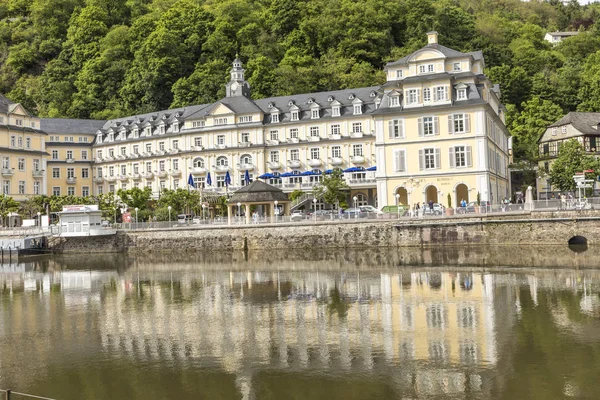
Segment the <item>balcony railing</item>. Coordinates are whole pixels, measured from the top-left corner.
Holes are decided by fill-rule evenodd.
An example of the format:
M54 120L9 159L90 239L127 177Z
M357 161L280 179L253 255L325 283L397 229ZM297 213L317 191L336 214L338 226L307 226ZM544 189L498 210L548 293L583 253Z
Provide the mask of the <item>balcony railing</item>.
M139 180L141 179L141 175L138 173L133 173L132 175L132 179L135 180Z
M110 176L106 176L104 177L105 181L110 182L115 182L117 180L117 176L112 175Z
M182 174L181 170L177 170L179 169L175 170L172 170L169 172L171 176L176 177L180 177Z
M251 145L251 143L249 142L239 142L239 147L246 148L246 147L250 147Z
M1 174L3 175L1 176L13 176L14 174L14 168L2 168Z
M214 167L217 172L225 172L229 170L231 168L227 165L217 165Z
M69 164L74 163L75 163L75 159L71 158L67 158L69 159L66 159L66 163L71 163Z
M118 179L121 181L128 181L129 179L130 178L126 175L124 174L120 174L122 175L118 175Z
M308 139L308 141L312 142L316 142L321 140L320 136L309 136Z
M343 164L343 159L340 157L334 157L330 158L330 164L333 166L338 166Z
M245 163L247 164L237 164L238 169L244 171L248 170L249 171L255 170L253 169L255 168L254 164L250 163Z
M298 160L288 160L288 166L291 168L301 168L301 162Z
M168 174L169 173L165 170L160 170L157 172L157 176L160 178L166 177Z
M45 171L41 170L36 170L32 171L32 177L35 179L42 179L45 175Z
M141 176L146 179L150 179L154 177L154 176L153 172L145 171L147 172L143 172L142 171Z
M334 140L341 140L341 134L331 134L327 137L329 137L329 139Z
M282 167L280 162L268 162L268 165L269 169L274 170L278 170Z
M363 138L364 135L363 132L351 132L350 135L351 138Z
M66 179L66 183L69 184L75 184L77 180L76 177L67 177Z
M206 168L202 167L194 167L191 169L191 173L194 175L197 175L206 174L207 171Z
M99 177L97 177L93 178L94 183L102 183L104 182L104 178L101 176Z
M357 156L351 156L351 162L355 164L361 164L365 162L365 157L360 155L355 155Z
M322 160L320 159L309 159L307 162L307 164L311 167L318 167L322 165Z

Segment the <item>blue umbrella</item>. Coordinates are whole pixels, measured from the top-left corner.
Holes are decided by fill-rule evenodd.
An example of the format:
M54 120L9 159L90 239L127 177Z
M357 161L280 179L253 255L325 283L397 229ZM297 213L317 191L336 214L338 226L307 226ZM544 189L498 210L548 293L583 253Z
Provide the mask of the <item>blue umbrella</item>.
M330 174L334 171L332 169L328 169L327 171L326 169L324 173L326 174Z
M206 183L208 186L212 186L212 181L211 177L210 172L207 174Z
M343 172L347 173L352 172L359 172L364 171L364 168L360 167L352 167L345 169Z
M286 172L281 174L278 176L283 177L290 177L298 175L291 172Z
M276 176L270 173L266 173L264 174L259 176L258 179L271 179L276 177Z
M231 178L229 172L230 171L227 171L225 176L225 180L224 182L226 186L229 186L231 183Z
M188 178L188 185L194 187L192 188L196 188L196 185L193 179L192 174L190 174Z
M375 166L373 166L368 168L367 167L366 171L376 171L377 169L377 167Z
M249 172L247 169L245 172L244 178L246 186L247 185L251 183L250 174L249 176Z
M304 173L303 171L300 175L304 176L308 176L317 175L312 171L306 171Z

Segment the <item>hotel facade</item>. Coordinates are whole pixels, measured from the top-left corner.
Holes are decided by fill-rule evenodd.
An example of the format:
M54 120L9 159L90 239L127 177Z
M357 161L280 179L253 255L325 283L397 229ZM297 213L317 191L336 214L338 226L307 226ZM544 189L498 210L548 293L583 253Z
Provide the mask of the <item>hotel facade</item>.
M206 194L225 194L244 186L246 171L251 179L261 178L289 193L295 190L309 192L331 169L341 169L350 188L348 199L356 198L355 205L373 205L379 208L388 205L434 201L446 205L446 195L451 194L453 207L462 200L475 201L478 192L482 199L495 203L510 194L508 172L510 140L504 122L504 110L499 100L499 89L483 75L484 61L481 52L461 53L437 44L437 33L431 31L428 35L428 45L414 53L386 66L387 82L380 86L252 100L241 60L234 60L225 98L211 104L197 105L104 121L41 119L39 146L46 173L42 179L45 194L95 195L123 189L150 187L156 198L163 189L186 188L191 174L196 188ZM225 184L227 173L232 183ZM11 185L8 195L14 193Z

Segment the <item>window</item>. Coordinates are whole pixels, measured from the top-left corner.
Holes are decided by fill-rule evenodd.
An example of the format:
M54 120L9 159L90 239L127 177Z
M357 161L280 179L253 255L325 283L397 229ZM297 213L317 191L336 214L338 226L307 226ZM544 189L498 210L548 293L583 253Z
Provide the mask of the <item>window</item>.
M3 194L7 195L10 194L10 181L6 180L4 180L3 183Z
M443 328L445 324L445 311L443 306L438 304L427 306L426 310L426 314L427 326L430 328Z
M393 95L391 96L390 97L390 107L397 107L400 105L399 96L397 95Z
M73 151L71 150L67 150L66 153L66 159L69 160L73 159Z
M279 161L279 152L277 151L270 151L269 156L269 158L270 162L274 163L278 163Z
M460 62L457 62L453 63L453 71L461 71L462 67L461 69L461 64Z
M430 64L426 67L428 68L428 72L434 72L434 65L432 64Z
M25 159L23 158L19 158L18 161L18 170L21 171L25 171Z
M311 119L318 119L320 116L319 110L318 109L314 109L312 110L311 111Z
M218 135L217 138L217 144L222 146L223 145L225 144L225 135Z
M223 156L219 156L216 161L216 165L220 167L226 167L228 166L228 162L227 157Z
M320 149L318 148L311 148L310 151L310 158L313 159L319 159L320 157Z
M204 162L203 158L195 158L193 162L193 167L196 168L204 168Z
M457 92L457 100L466 100L467 98L466 89L458 89Z
M82 189L82 196L84 197L88 197L90 194L89 187L87 186L83 186Z
M457 146L449 148L449 159L451 168L469 167L472 165L471 160L471 146L467 146L461 145L462 146Z
M223 125L227 124L227 118L215 118L214 121L214 125Z
M114 149L109 149L109 157L114 158Z
M417 89L411 89L407 91L407 96L406 101L408 106L409 105L416 104L420 102L419 99L419 90Z
M216 186L219 188L225 187L225 176L223 175L217 175L216 180Z
M195 137L194 140L194 146L197 147L202 147L202 137Z
M159 134L165 134L165 126L163 125L162 124L159 128Z
M421 127L420 131L422 136L432 136L434 135L436 130L435 127L434 117L422 117L419 122L420 122Z
M420 65L419 68L419 73L425 73L426 71L426 66L424 65Z
M333 106L332 109L332 116L335 117L339 117L341 114L340 110L340 106Z
M454 114L449 116L449 133L466 133L470 131L470 121L469 114Z
M3 161L2 168L5 169L10 169L10 161L9 157L3 157Z
M102 143L102 134L98 134L97 137L97 143L100 144Z
M84 160L88 160L88 151L86 150L82 150L81 153L81 159Z
M397 172L406 172L406 151L404 150L397 150L395 151L394 152L394 171Z
M22 194L21 195L25 194L25 181L18 181L18 194Z
M52 171L52 177L55 178L60 178L60 168L53 168Z
M298 121L299 119L299 111L291 111L291 121Z
M300 159L299 156L299 150L297 149L293 149L295 150L290 150L290 160L293 161L298 161Z
M361 144L353 144L353 156L363 156L363 145Z
M278 130L272 130L269 132L269 136L271 141L275 141L279 140L278 134Z
M179 124L177 123L173 123L172 126L172 132L173 132L177 133L179 130Z
M561 132L562 134L566 134L567 132L567 126L562 126L561 128Z
M33 188L33 194L35 195L39 195L40 193L40 188L41 186L39 181L34 181Z
M250 134L248 133L242 133L241 136L241 142L244 143L248 143L250 142L249 138Z
M159 171L165 171L165 162L166 161L163 160L159 161Z
M152 162L146 162L146 172L148 173L152 173Z
M179 166L178 164L179 160L177 159L173 159L172 162L172 168L174 171L178 171L179 170Z
M23 120L21 119L16 119L16 125L19 126L23 126Z
M194 177L193 179L196 188L200 188L204 189L205 187L205 177Z
M272 113L271 116L271 123L278 123L279 121L279 114L277 113Z
M103 172L102 167L98 167L97 170L97 176L98 178L102 178L103 176Z
M299 130L297 128L293 128L289 130L290 136L290 138L294 139L298 139L299 135Z
M126 165L121 165L120 168L120 174L124 176L125 174L126 176Z
M398 78L402 78L403 76L403 70L396 70L396 77Z
M109 176L115 176L114 169L113 165L112 167L111 165L109 168Z
M126 152L127 148L125 147L121 147L120 150L120 154L124 156L126 156Z
M440 168L441 161L440 160L440 149L432 148L428 148L419 150L419 166L421 170L426 169L435 169Z
M98 150L97 153L97 158L100 160L102 160L103 156L103 154L102 150Z
M446 86L439 86L434 88L434 101L444 101L448 99L448 87Z
M134 139L138 138L139 136L139 131L137 128L133 130L133 134L132 135Z
M146 144L146 152L150 154L152 153L152 145L150 144Z
M152 132L152 128L151 127L147 127L146 129L145 127L145 135L147 136L151 136Z
M21 148L23 147L23 139L22 137L18 137L17 139L18 147Z
M354 114L355 115L363 114L362 113L362 105L360 104L356 104L353 106Z
M113 133L109 133L107 137L107 141L110 142L112 142L114 139L114 135ZM66 142L68 138L65 138Z
M31 138L26 138L26 148L29 149L31 148Z
M74 178L74 168L67 168L67 176L68 180L70 178Z
M56 196L60 196L61 194L61 192L60 187L53 187L52 192L53 195Z
M102 185L98 185L97 188L97 192L99 195L103 194L103 187Z
M338 124L333 124L335 125L331 125L331 135L340 135L341 133L341 126Z
M89 178L89 169L87 168L82 168L81 171L81 177L84 178Z
M358 122L356 123L352 123L352 132L355 133L361 133L362 131L362 123Z
M192 124L192 128L197 128L204 127L205 125L205 121L193 121Z
M67 189L67 194L70 196L74 196L75 194L75 187L71 186L70 185Z
M11 136L10 139L10 146L12 147L16 147L16 138L15 136Z
M138 173L139 175L139 165L140 164L137 163L133 164L133 173L137 175Z
M252 122L252 116L242 116L239 118L239 122L241 123L245 123Z
M179 188L179 179L174 179L173 182L173 189L176 190Z
M40 170L40 160L38 159L33 159L33 171L37 171L36 172Z
M341 146L332 146L331 149L331 157L334 158L341 158Z
M319 137L319 127L310 127L310 136L313 137Z
M250 155L246 154L241 156L240 157L240 164L243 165L247 165L252 164L252 158Z
M404 137L403 120L399 119L400 120L390 120L388 124L389 134L389 138L392 139L404 139Z
M163 142L159 142L158 147L159 147L159 151L164 151L165 149L165 143Z

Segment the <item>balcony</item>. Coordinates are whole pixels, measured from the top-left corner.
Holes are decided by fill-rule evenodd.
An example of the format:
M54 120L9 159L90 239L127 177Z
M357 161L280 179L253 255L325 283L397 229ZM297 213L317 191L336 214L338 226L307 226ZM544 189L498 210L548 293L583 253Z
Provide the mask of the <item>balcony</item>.
M277 162L268 162L268 168L272 170L278 170L282 168L281 163Z
M242 171L246 171L246 170L250 171L254 170L255 166L251 163L246 163L248 164L237 164L238 169Z
M117 179L117 177L113 175L109 176L105 176L104 179L107 182L115 182Z
M217 165L215 166L214 167L216 172L225 172L229 170L231 168L227 165Z
M343 164L343 159L340 157L334 157L330 158L330 164L333 166L339 166Z
M43 170L36 170L32 171L32 177L35 179L42 179L45 175L45 171Z
M104 178L101 176L99 177L94 177L93 180L94 183L100 184L104 182Z
M69 184L76 184L76 178L74 177L67 177L66 179L66 183Z
M9 177L14 175L14 168L3 168L1 172L2 176L6 176Z
M157 176L160 178L162 178L167 177L168 173L166 170L160 170L157 172Z
M350 135L351 138L363 138L363 132L351 132Z
M170 151L169 149L169 154L170 154L174 155L179 153L180 150L178 149L171 149Z
M123 160L127 158L128 157L124 154L118 154L116 158L120 160Z
M364 178L362 179L349 179L347 180L348 184L352 187L363 186L374 186L376 182L376 178Z
M245 142L239 142L239 147L244 148L250 147L251 145L251 143L247 141L243 141Z
M331 140L341 140L342 136L339 134L331 134L327 137Z
M205 148L204 147L200 145L201 146L192 146L189 148L193 151L201 151Z
M317 142L321 140L320 136L309 136L308 139L309 142Z
M360 155L356 155L358 156L351 156L351 162L354 164L361 164L365 163L365 157Z
M293 137L295 138L290 138L289 141L289 143L299 143L299 141L300 141L298 137Z
M147 171L146 172L142 172L141 175L143 178L148 179L152 179L154 176L155 175L151 172Z
M70 163L69 164L75 163L75 159L71 158L67 158L69 159L66 159L66 163Z
M139 158L140 154L139 156L139 153L131 153L133 154L129 154L129 158Z
M207 171L206 168L202 167L194 167L190 169L192 170L191 171L192 175L199 175L206 174Z
M181 170L175 169L177 170L170 170L169 173L172 177L180 177L182 174Z
M288 160L288 166L291 168L301 168L301 162L298 160Z
M140 180L141 178L141 174L137 173L133 173L132 175L132 179L135 180Z
M118 179L121 181L128 181L129 179L130 178L126 175L124 174L120 174L122 175L118 175Z
M322 160L320 159L309 159L307 162L307 164L311 167L320 167L322 164Z
M269 146L275 146L280 144L280 141L276 139L277 140L266 140L266 144Z
M215 147L215 149L226 149L227 147L227 145L225 144L216 144Z

